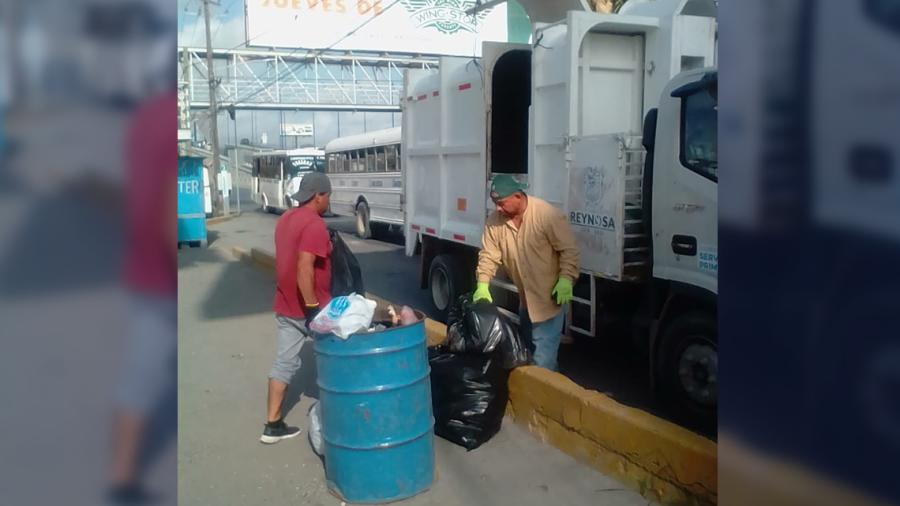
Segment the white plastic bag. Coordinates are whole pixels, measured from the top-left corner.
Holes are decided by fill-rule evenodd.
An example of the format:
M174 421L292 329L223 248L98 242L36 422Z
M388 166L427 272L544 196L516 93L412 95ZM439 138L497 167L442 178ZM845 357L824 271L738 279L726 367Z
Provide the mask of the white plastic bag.
M372 322L377 303L354 293L348 296L335 297L315 318L311 323L311 330L321 334L333 334L343 339L347 339L351 334L368 329Z
M312 406L309 412L309 416L308 435L310 443L314 451L318 455L323 455L323 442L321 432L321 421L320 406L317 400Z

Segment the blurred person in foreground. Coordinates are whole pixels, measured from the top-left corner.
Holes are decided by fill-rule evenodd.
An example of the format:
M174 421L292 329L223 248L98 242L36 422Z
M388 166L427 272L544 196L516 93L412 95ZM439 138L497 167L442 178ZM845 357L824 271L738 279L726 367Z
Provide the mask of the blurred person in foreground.
M299 435L300 428L287 426L283 419L282 406L288 385L301 366L300 351L310 337L309 325L323 306L331 300L331 259L332 245L327 227L322 216L329 208L331 187L330 179L324 173L311 173L304 177L292 198L299 203L299 207L288 210L278 220L275 230L276 289L274 309L277 326L277 353L269 375L267 405L267 420L260 442L270 444Z
M146 436L149 423L164 400L176 390L177 308L177 146L174 124L177 113L177 97L174 92L148 102L136 112L128 133L126 158L128 171L126 192L127 238L125 265L125 283L131 298L130 331L122 377L116 397L117 410L114 431L110 499L118 504L137 504L150 499L141 482L142 461L146 453Z
M557 370L557 358L567 306L573 298L573 285L578 276L579 251L571 226L563 213L542 199L526 195L527 186L510 175L500 174L493 178L490 195L497 209L487 218L477 268L477 287L473 298L475 302L485 300L493 303L488 284L502 264L517 287L520 299L520 329L534 345L534 360L536 365L552 370Z

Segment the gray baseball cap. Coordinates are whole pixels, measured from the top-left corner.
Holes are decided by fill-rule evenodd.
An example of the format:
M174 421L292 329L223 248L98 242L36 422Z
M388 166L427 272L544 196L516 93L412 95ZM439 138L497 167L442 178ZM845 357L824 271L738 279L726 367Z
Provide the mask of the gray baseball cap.
M327 175L319 172L314 172L304 175L299 185L298 191L290 197L295 200L301 205L311 200L315 195L325 193L330 193L332 188L330 180Z

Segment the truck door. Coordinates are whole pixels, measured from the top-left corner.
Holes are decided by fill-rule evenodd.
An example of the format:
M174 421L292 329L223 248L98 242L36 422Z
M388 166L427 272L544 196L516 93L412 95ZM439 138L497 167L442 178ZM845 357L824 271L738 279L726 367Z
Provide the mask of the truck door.
M717 294L718 255L717 240L717 192L718 178L717 155L717 79L715 71L690 71L677 77L665 89L661 98L654 157L652 224L653 232L654 276L703 288Z
M658 22L655 18L628 17L626 31L617 17L583 12L569 12L566 23L537 28L535 35L532 75L531 152L529 175L533 193L551 203L562 208L568 191L566 178L571 160L571 144L572 138L610 134L637 134L640 130L643 107L645 33L656 29Z

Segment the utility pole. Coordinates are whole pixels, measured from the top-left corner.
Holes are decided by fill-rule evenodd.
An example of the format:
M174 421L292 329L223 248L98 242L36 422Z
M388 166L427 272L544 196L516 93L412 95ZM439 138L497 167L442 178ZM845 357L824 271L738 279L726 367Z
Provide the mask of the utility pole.
M191 87L190 78L191 55L186 47L181 54L182 76L185 83L179 90L179 130L186 129L184 130L192 129L190 114ZM184 143L179 142L179 155L186 155L188 151Z
M209 101L210 123L210 132L212 147L212 164L209 176L212 216L220 216L222 212L222 199L218 187L217 180L220 169L220 160L218 126L218 107L216 93L218 83L215 76L214 68L210 19L210 0L203 0L206 38L207 58L207 70L209 81Z

